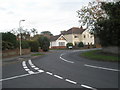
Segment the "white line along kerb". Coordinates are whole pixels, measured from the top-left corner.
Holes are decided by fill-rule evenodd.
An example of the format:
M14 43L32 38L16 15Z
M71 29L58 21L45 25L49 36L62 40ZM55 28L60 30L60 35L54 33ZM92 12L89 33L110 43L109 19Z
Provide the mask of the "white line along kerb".
M85 66L95 68L107 70L114 71L120 71L120 70L115 69L107 68L96 66L85 64L83 65Z

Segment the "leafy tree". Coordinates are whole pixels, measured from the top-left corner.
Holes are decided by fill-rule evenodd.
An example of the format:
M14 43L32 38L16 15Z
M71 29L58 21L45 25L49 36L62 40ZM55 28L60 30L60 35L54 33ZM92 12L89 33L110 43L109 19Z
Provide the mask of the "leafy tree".
M90 30L94 28L94 24L96 23L98 19L100 20L106 17L106 15L105 11L101 9L101 3L97 1L92 1L94 2L89 2L87 6L81 7L83 8L77 11L77 12L79 20L79 22L82 26L86 26L86 28L90 29Z
M50 44L50 40L46 37L44 36L40 36L38 40L40 46L43 51L48 51L49 49Z
M84 47L84 46L83 42L79 42L78 47Z
M50 31L42 31L41 34L43 35L47 34L46 35L54 36L53 35Z
M34 37L38 32L37 29L33 28L29 30L31 30L31 34L32 32Z
M38 52L39 48L39 42L37 41L29 41L29 45L31 49L31 52Z
M120 0L119 2L113 3L114 2L108 3L102 3L102 9L105 10L106 14L107 12L108 17L102 20L97 20L97 21L95 25L95 29L94 29L97 33L97 34L100 39L102 46L118 46L118 45L120 42L120 38L118 34L119 32L120 34L120 29L119 31L120 27Z
M7 44L12 45L12 48L16 48L17 47L17 43L16 36L13 34L9 32L5 32L7 33L2 33L2 41L4 41L4 45L9 45ZM7 47L6 46L6 48L7 48Z
M68 49L70 47L68 46L73 46L73 43L67 43L66 45Z

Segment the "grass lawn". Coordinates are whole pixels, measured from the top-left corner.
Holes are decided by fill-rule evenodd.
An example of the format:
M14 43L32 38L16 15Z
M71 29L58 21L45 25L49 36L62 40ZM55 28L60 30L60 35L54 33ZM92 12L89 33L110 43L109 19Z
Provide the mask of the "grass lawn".
M120 61L120 59L118 59L118 55L111 54L109 53L105 53L101 51L103 50L93 50L95 51L90 51L82 53L83 54L79 55L87 58L96 60L109 61Z
M39 53L35 54L32 54L32 56L37 56L46 55L44 54Z

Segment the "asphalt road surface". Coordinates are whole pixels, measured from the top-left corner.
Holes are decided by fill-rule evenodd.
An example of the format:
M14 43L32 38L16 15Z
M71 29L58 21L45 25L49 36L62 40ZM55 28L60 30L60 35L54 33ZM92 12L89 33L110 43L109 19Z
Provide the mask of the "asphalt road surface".
M3 72L2 73L2 78L0 81L1 83L2 81L2 88L84 88L93 90L97 90L99 88L118 88L118 73L120 72L118 66L119 68L119 64L114 62L106 62L94 60L90 60L82 57L80 57L80 53L88 50L53 50L55 51L51 51L48 54L34 59L29 57L27 59L19 60L15 60L7 62L8 64L3 65L2 68Z

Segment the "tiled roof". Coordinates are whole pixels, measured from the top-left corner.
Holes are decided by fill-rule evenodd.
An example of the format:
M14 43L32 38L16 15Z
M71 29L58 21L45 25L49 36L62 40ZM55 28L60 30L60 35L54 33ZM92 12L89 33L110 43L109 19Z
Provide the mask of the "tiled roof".
M52 36L50 39L50 41L54 41L58 39L61 35L55 35L57 36Z
M84 29L81 27L82 28L74 27L66 31L63 31L62 33L63 35L70 34L81 34L86 30Z

